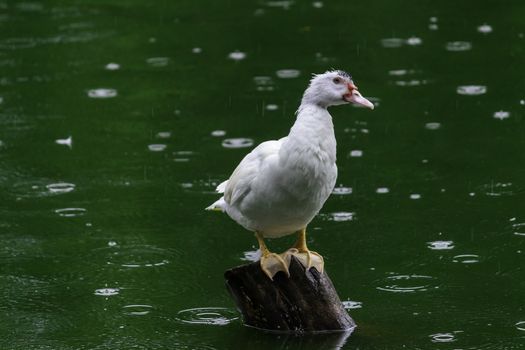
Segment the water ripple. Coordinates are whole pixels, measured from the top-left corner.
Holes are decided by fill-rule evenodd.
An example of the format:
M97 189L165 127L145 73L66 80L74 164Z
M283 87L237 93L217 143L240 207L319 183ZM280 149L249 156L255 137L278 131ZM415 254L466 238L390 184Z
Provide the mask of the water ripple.
M525 236L525 222L523 223L518 223L512 224L512 227L514 235L523 236Z
M85 208L62 208L60 209L56 209L55 211L59 216L64 217L76 217L85 215L87 211Z
M377 287L375 288L382 291L397 293L412 293L426 291L432 288L438 288L430 284L434 279L434 277L423 275L394 275L386 278L386 285Z
M233 310L227 308L219 307L203 307L199 308L194 308L190 309L182 310L177 313L177 321L188 324L210 325L219 326L224 326L229 324L239 318L237 312Z
M486 195L492 197L511 196L515 194L515 190L513 188L513 184L509 182L505 183L506 182L492 182L489 184L485 184L480 187L481 192L482 192Z
M75 184L62 182L58 182L60 183L55 183L46 185L46 187L51 193L58 194L67 193L73 191L75 188Z
M108 249L112 249L110 254L107 255L108 260L107 265L115 265L126 268L144 268L161 267L169 264L170 262L168 259L171 255L169 251L149 245L141 245L126 245L122 246L114 245L109 245Z
M525 331L525 321L520 321L515 324L516 329L520 331Z
M431 342L436 343L447 343L454 342L457 340L454 334L452 333L437 333L429 336L431 338Z
M462 255L457 255L453 257L453 262L458 263L467 264L471 264L478 263L480 259L481 258L477 255L473 254L460 254Z
M144 316L150 313L152 308L154 308L150 305L149 305L131 304L133 305L129 305L123 306L124 312L124 314L132 316Z

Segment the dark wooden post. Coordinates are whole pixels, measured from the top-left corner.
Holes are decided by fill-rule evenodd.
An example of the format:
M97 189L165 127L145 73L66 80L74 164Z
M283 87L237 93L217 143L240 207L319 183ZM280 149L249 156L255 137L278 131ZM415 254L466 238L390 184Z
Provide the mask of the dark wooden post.
M350 332L357 326L344 308L331 281L325 271L322 275L313 267L308 272L298 259L292 256L289 269L290 277L281 272L276 274L273 281L268 278L261 269L259 262L235 267L225 272L226 285L243 317L245 325L267 330L294 333L305 333L345 331Z

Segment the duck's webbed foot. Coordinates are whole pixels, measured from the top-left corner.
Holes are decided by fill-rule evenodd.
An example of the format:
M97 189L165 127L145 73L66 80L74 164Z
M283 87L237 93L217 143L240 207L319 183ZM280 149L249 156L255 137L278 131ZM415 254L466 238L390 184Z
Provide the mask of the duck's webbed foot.
M291 257L292 255L296 257L306 268L308 271L311 267L315 267L322 274L324 270L324 260L322 256L318 253L314 251L311 251L307 248L305 234L305 229L303 229L298 232L298 237L297 241L293 247L289 249L285 252L281 254L282 258L286 261L288 267L289 266Z
M289 269L288 270L289 263L286 262L281 255L274 253L270 252L264 243L263 236L257 232L256 236L259 243L259 247L261 251L260 265L263 272L272 280L275 275L280 271L284 272L288 277L290 276Z

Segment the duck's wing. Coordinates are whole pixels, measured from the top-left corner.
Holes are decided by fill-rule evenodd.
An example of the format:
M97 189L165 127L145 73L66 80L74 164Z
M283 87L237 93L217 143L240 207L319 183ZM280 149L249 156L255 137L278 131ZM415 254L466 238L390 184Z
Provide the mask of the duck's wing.
M267 141L260 144L247 155L241 161L228 180L222 183L218 186L217 190L224 189L224 200L230 205L245 197L251 190L251 185L259 174L263 164L268 161L273 156L277 157L282 143L282 139L278 140Z

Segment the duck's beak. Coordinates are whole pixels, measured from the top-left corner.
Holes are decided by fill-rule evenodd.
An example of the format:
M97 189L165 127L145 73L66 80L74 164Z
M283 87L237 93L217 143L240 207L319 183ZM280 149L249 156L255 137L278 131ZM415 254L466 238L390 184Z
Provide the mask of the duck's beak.
M344 96L345 101L359 105L367 108L374 109L374 104L362 96L359 92L357 88L353 83L349 83L348 88L349 92L346 94Z

